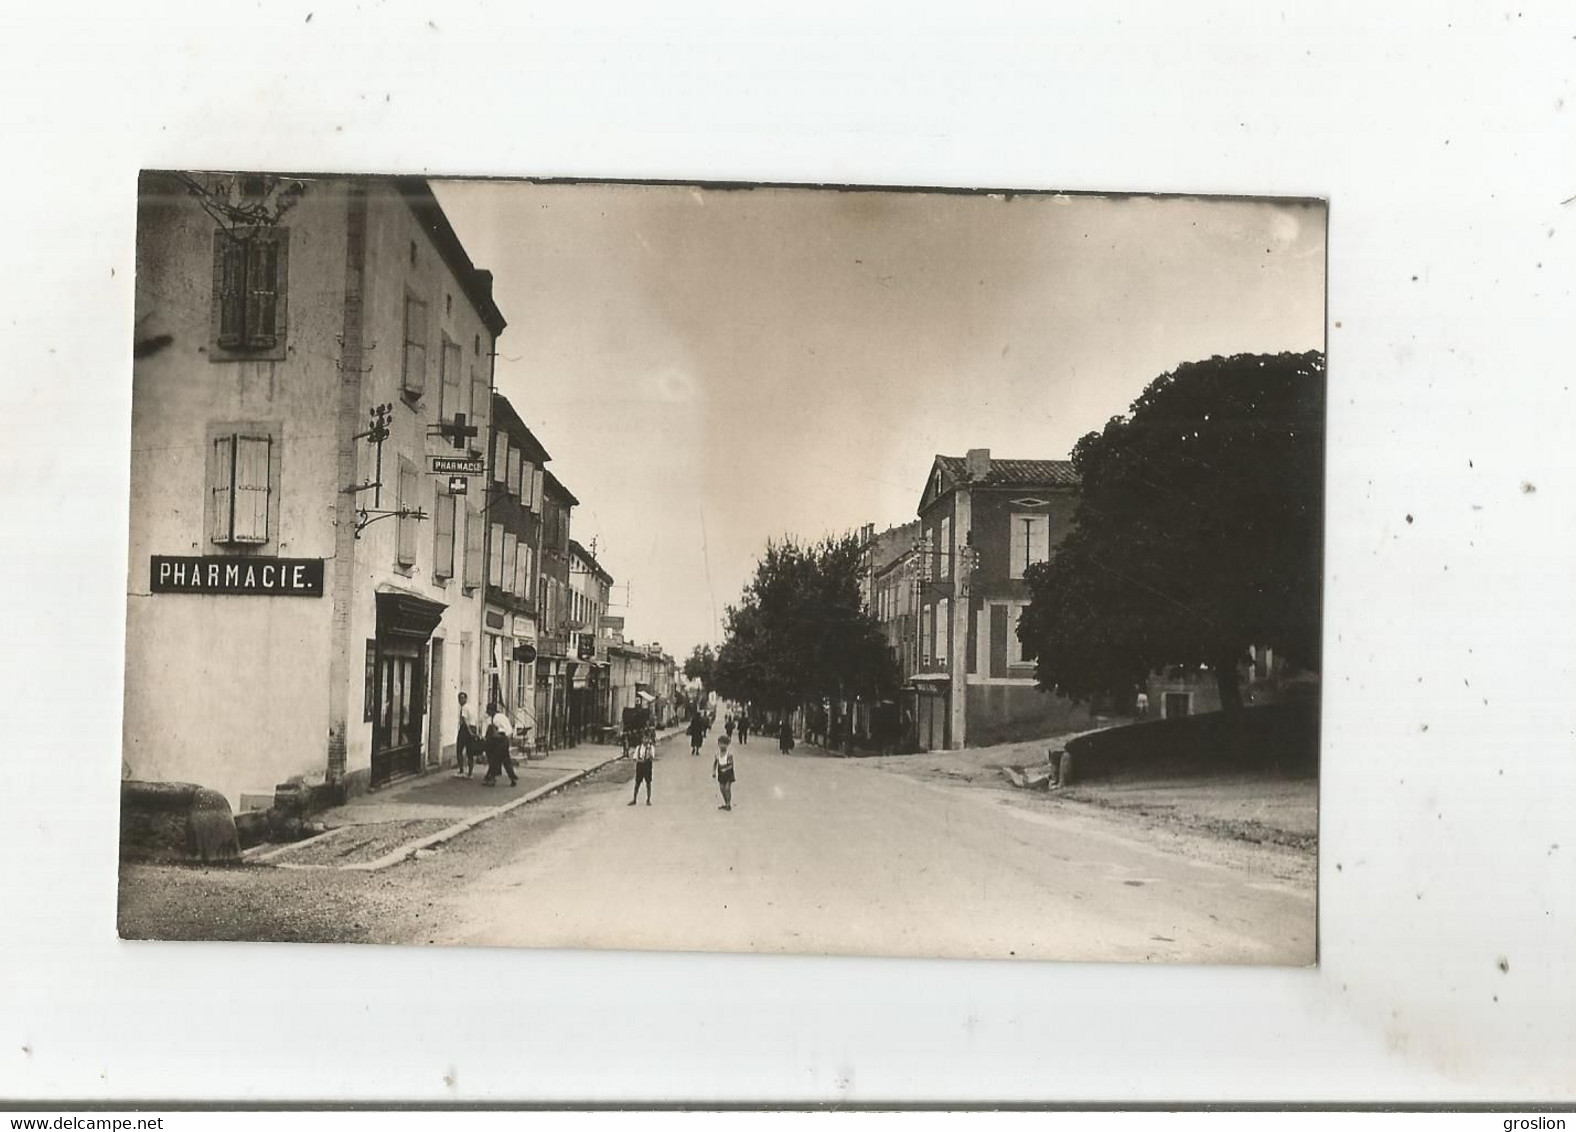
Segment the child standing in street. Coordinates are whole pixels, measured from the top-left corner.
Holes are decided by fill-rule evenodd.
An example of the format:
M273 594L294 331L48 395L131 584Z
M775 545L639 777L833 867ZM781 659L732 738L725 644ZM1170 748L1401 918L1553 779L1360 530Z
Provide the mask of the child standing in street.
M731 792L735 777L734 760L730 749L731 739L726 733L718 738L718 752L714 759L713 775L718 782L723 802L719 809L731 811Z
M652 774L655 754L655 729L648 729L633 751L636 769L633 796L627 805L632 806L637 804L641 783L644 782L646 787L646 805L651 805Z

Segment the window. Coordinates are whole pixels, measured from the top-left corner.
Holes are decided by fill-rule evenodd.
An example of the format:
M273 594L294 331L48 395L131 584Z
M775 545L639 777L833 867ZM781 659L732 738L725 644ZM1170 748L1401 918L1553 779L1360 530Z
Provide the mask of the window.
M485 529L480 511L472 507L466 507L464 583L465 588L476 588L482 584L484 555L483 541ZM467 673L470 668L462 668Z
M445 334L442 339L442 354L440 364L440 387L439 420L452 422L456 414L464 411L466 406L462 400L463 393L460 346Z
M501 587L503 583L502 573L504 530L502 523L492 523L491 528L491 536L489 550L489 560L487 581L490 586Z
M1049 559L1049 515L1013 514L1010 519L1010 564L1009 577L1016 579L1022 579L1028 566Z
M413 566L416 561L416 528L419 511L417 497L419 478L415 465L407 460L401 460L398 475L398 497L397 508L400 512L396 521L398 525L396 552L396 562L402 566Z
M533 466L533 478L530 509L540 515L542 509L544 485L544 469Z
M269 542L275 453L274 438L263 430L222 431L213 436L209 479L210 487L209 527L212 542L222 545L260 545Z
M257 357L283 360L285 347L288 228L252 227L215 231L214 239L213 299L211 316L212 360L221 361Z
M500 585L507 591L511 592L516 580L517 555L518 545L517 535L511 531L506 531L503 536L503 545L502 560L500 566Z
M426 303L408 295L405 300L404 322L403 389L406 396L411 399L418 399L425 393L426 383L427 320Z
M949 666L951 633L950 618L950 599L942 598L935 603L935 615L936 621L934 637L934 649L939 666L944 668Z
M920 661L921 665L928 665L932 655L931 646L934 628L934 610L930 605L922 606L920 618L919 647Z
M511 494L520 497L522 493L522 477L523 455L521 450L511 445L507 453L507 487Z
M507 435L501 431L494 433L493 456L492 462L493 468L493 480L498 483L506 483L508 474L508 459L510 448Z
M473 365L471 375L471 396L469 412L470 416L469 422L479 428L478 437L484 437L490 418L491 391L488 376ZM479 442L476 447L482 447Z
M1026 657L1023 644L1019 637L1019 628L1025 607L1021 604L1011 604L1008 608L1006 651L1007 663L1011 665L1022 665L1034 663Z
M548 596L548 580L544 577L537 580L537 613L544 632L549 630L546 616Z
M454 572L456 521L456 498L445 490L435 490L434 527L435 531L434 576L441 579L453 578Z
M523 600L529 600L531 589L529 582L529 569L531 552L529 546L519 542L517 546L517 560L515 570L515 580L513 592Z
M951 516L942 517L939 530L939 547L938 578L951 578L952 555Z

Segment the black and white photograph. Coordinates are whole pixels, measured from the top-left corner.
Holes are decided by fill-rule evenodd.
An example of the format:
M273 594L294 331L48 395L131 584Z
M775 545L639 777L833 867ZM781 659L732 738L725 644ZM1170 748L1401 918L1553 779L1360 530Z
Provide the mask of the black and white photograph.
M1306 966L1316 963L1323 528L1324 524L1326 204L1314 199L728 184L574 182L147 170L138 180L119 921L123 938L401 944Z

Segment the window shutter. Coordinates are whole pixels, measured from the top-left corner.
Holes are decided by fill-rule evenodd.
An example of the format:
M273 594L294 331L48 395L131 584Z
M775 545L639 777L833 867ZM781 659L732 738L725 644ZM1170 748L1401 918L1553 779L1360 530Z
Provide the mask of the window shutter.
M1013 515L1010 520L1009 577L1020 579L1023 575L1027 551L1026 516Z
M544 473L542 468L534 467L531 497L531 510L539 514L542 509L544 482Z
M224 436L216 439L214 443L212 488L213 526L211 538L214 543L230 543L233 527L233 503L232 492L235 437Z
M471 588L479 587L483 582L484 558L484 537L485 529L480 512L474 508L466 508L465 547L466 545L464 585Z
M271 348L276 345L276 325L279 291L280 245L271 233L252 236L246 243L246 312L245 319L246 345L250 348Z
M529 548L521 546L519 550L519 555L516 568L514 588L513 592L522 597L529 596L528 580Z
M485 374L479 373L473 368L471 376L471 389L470 422L479 428L478 437L484 436L490 420L491 389L489 380Z
M503 524L494 522L491 526L491 539L489 551L488 578L488 585L496 587L502 587L502 570L504 535Z
M950 578L951 574L952 555L951 534L951 517L942 518L939 535L939 565L938 576L942 578Z
M503 554L500 566L501 586L507 591L511 592L515 582L518 542L516 533L507 530L503 537Z
M221 230L215 233L215 250L218 317L218 345L225 349L240 349L245 343L246 292L245 285L247 242Z
M493 459L493 478L495 482L506 483L508 476L508 460L510 448L507 435L500 431L494 434Z
M416 518L402 514L398 518L396 558L400 565L413 565L416 560ZM408 463L402 463L399 470L398 506L401 511L416 510L418 477L414 466Z
M460 347L445 336L443 341L441 367L441 385L439 415L441 420L452 421L457 413L463 410Z
M426 303L407 296L405 306L403 377L404 392L409 396L419 397L425 393L426 371Z
M235 444L232 539L237 543L260 544L268 541L269 489L269 475L271 452L271 439L267 437L240 436L232 439Z
M441 578L452 578L454 573L455 527L456 508L454 496L442 491L436 495L434 513L435 545L434 576Z
M508 450L507 463L507 484L509 492L517 497L522 496L522 485L521 478L523 461L521 450L511 445Z

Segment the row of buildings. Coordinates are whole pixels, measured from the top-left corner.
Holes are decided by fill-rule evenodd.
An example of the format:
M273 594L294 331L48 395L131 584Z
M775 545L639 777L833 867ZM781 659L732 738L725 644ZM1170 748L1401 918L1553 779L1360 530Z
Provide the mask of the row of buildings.
M124 764L130 778L201 783L240 807L267 806L278 784L303 781L332 799L453 762L461 691L477 706L496 700L539 748L605 737L625 708L643 702L665 723L678 691L676 665L659 647L625 640L622 618L609 615L614 578L571 533L576 497L548 468L552 458L513 405L494 389L494 357L506 321L493 299L491 274L474 266L424 179L363 177L300 181L263 176L147 173L139 186L132 414Z
M1025 577L1030 566L1048 559L1073 525L1079 481L1071 461L993 458L988 449L972 449L963 456L936 455L921 494L915 520L880 532L866 526L863 586L866 609L880 622L902 679L898 696L883 724L879 710L854 711L853 730L869 734L885 729L890 740L912 750L956 749L1034 737L1078 728L1090 721L1090 709L1036 688L1035 663L1018 638L1018 623L1031 598ZM1141 700L1092 706L1139 717L1168 718L1220 709L1218 685L1209 671L1173 668L1151 674ZM1287 673L1270 650L1254 649L1242 675L1248 699L1271 697Z

